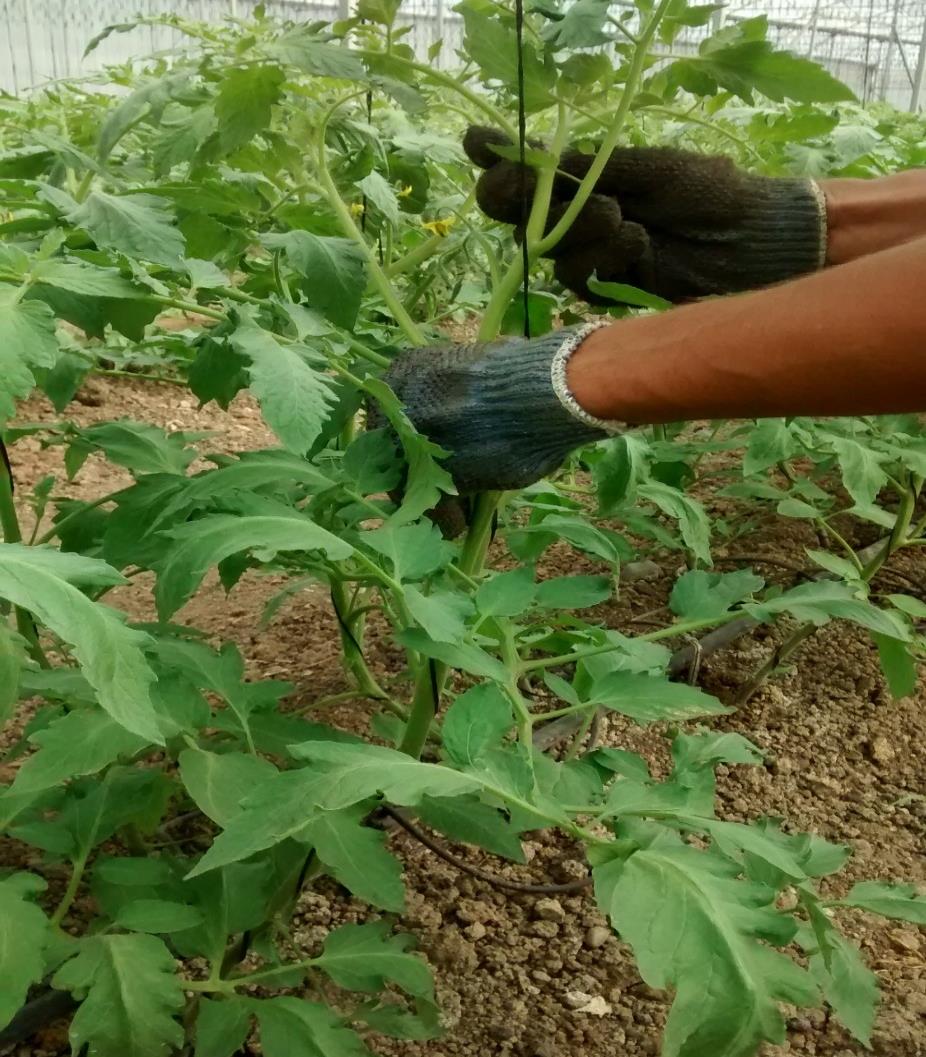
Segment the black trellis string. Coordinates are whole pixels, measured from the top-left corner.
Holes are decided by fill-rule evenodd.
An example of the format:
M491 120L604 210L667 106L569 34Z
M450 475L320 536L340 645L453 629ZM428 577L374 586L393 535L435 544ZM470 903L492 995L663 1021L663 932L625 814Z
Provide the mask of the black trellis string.
M517 55L518 111L519 154L519 185L521 205L521 221L522 233L521 244L523 276L522 280L523 332L525 338L531 338L529 310L529 273L530 259L527 232L529 213L526 179L526 122L523 44L524 13L523 0L515 0Z

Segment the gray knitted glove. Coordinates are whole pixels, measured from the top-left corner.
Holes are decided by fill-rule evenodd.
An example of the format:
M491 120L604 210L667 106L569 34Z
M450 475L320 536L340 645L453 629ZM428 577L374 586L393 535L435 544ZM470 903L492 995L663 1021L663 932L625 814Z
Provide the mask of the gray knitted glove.
M556 469L571 451L619 430L618 424L598 420L581 409L565 386L568 357L599 323L555 332L533 340L513 339L488 344L411 350L400 355L382 376L404 405L408 416L419 431L452 454L446 464L461 494L523 488ZM373 413L370 425L381 425L379 414Z

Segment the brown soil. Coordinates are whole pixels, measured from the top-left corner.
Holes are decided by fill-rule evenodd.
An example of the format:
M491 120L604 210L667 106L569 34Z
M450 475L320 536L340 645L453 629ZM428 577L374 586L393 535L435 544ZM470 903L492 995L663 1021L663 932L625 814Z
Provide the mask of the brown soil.
M473 1057L480 1055L627 1057L657 1053L667 999L642 983L626 948L607 930L589 892L548 900L501 891L455 870L400 831L391 838L406 867L408 910L401 924L417 935L434 969L448 1034L427 1045L372 1038L374 1051L396 1057ZM926 791L924 690L907 701L893 702L883 686L873 646L865 635L841 623L822 629L801 651L790 674L766 686L738 713L718 720L715 726L744 733L769 754L765 767L720 768L721 816L735 821L769 814L853 847L856 854L832 890L837 894L858 879L925 881ZM345 689L335 625L322 590L308 590L286 602L266 631L256 629L261 608L283 583L282 577L248 574L227 599L216 581L210 579L182 613L182 620L239 645L254 676L288 679L296 685L293 708ZM926 1056L926 934L912 926L847 913L841 918L881 981L883 1001L871 1051L879 1057ZM97 381L85 390L70 417L83 424L126 416L175 429L215 431L202 450L235 451L274 444L252 403L240 397L227 414L211 407L200 412L185 391L161 384ZM73 484L64 483L60 449L44 449L27 437L11 452L22 494L49 472L59 475L58 493L92 499L130 481L127 474L92 457ZM764 1048L762 1057L859 1057L867 1051L822 1012L797 1012L790 1021L786 1046ZM556 835L541 835L527 845L528 867L502 866L470 848L456 851L475 864L521 879L564 881L583 873L580 851ZM367 910L327 880L303 897L293 934L296 944L312 950L332 926L366 916ZM699 681L726 700L767 655L782 632L764 630L704 662ZM678 561L668 560L661 578L625 587L620 602L599 612L612 626L634 627L627 620L664 604ZM772 521L729 549L803 565L805 540L794 524ZM612 716L601 732L602 742L642 751L657 769L666 767L666 742L660 729L641 730ZM150 617L150 579L142 577L109 597L138 620ZM380 629L373 628L370 650L383 677L401 670L401 659ZM63 1054L66 1046L60 1025L31 1044L11 1051L19 1057ZM916 592L910 583L926 584L925 556L897 567L904 580L889 589ZM553 549L546 572L585 566L568 548ZM53 421L55 415L38 397L22 408L22 421ZM329 720L358 728L367 714L343 707L326 713ZM0 864L21 864L22 845L0 844ZM762 566L769 578L789 582L789 571Z

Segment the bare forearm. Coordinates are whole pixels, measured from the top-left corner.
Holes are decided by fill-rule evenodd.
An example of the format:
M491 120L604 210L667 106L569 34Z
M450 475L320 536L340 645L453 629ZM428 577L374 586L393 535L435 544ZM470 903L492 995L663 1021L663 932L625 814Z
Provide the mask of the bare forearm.
M689 305L665 313L621 322L590 335L569 361L568 383L580 405L597 417L641 424L698 419L876 414L926 410L926 241L926 237L770 289Z
M926 169L917 169L871 180L857 179L833 179L820 182L827 204L828 240L827 264L837 265L926 236Z

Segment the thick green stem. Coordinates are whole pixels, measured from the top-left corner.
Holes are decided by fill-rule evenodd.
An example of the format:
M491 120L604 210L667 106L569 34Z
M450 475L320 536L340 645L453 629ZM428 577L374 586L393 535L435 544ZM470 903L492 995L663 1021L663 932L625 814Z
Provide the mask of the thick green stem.
M4 447L4 457L0 457L0 529L3 535L3 540L8 543L22 543L22 535L13 495L13 482L6 463ZM48 668L48 662L39 643L35 625L30 614L25 610L17 606L14 610L17 630L28 646L30 656L42 667Z
M325 140L328 119L335 108L331 107L318 132L316 147L316 159L319 184L345 235L357 244L363 255L373 284L408 340L413 346L422 346L426 344L424 336L416 323L408 313L380 264L374 251L356 224L331 175L327 162Z
M570 228L592 192L616 146L637 91L644 71L648 51L661 21L673 0L661 0L639 35L633 54L621 100L600 148L587 173L581 182L575 196L556 225L542 240L536 249L537 255L543 255L555 246Z

